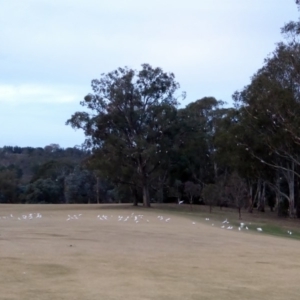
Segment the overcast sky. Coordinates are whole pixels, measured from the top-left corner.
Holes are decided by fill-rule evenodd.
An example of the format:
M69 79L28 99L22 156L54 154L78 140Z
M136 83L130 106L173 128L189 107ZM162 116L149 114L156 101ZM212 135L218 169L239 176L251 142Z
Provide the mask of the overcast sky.
M91 80L105 73L124 66L139 69L142 63L148 63L154 67L160 67L167 72L173 72L181 86L182 91L186 91L187 97L182 106L206 96L212 96L230 103L233 92L248 84L252 75L262 66L264 58L275 49L275 43L281 40L280 28L288 21L298 19L299 13L293 0L154 0L148 1L136 0L0 0L0 147L7 145L42 147L51 143L56 143L65 148L83 144L84 134L65 125L66 120L75 112L81 110L79 103L91 90L90 85Z

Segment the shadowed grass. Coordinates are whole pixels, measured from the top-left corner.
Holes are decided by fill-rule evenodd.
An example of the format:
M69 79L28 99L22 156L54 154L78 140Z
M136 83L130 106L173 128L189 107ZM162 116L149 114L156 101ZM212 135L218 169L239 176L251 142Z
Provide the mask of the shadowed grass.
M263 232L261 233L266 234L281 237L289 238L293 239L300 240L300 232L292 229L293 230L288 230L288 229L278 226L270 224L266 224L260 227L263 229ZM291 235L287 232L290 231L293 233Z
M223 221L227 218L230 223L236 230L242 222L247 226L250 232L256 232L260 234L265 234L273 236L295 239L296 240L300 240L299 219L278 218L273 211L273 213L249 213L244 211L242 215L243 220L239 220L237 211L230 209L221 209L215 208L210 214L208 210L209 208L205 206L193 206L191 211L190 205L175 205L155 204L154 209L161 212L188 217L192 220L205 223L206 218L210 219L210 224L212 223L216 226L221 226ZM256 228L262 228L263 232L258 232ZM289 235L288 230L293 233Z

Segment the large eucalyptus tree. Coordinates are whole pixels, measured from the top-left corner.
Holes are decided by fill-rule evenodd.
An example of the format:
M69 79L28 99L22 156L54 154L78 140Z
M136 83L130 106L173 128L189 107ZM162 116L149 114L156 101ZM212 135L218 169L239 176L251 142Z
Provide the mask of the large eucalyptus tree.
M176 116L177 99L174 95L179 86L173 73L166 73L160 68L153 68L147 64L143 64L140 71L135 70L125 67L103 75L98 79L92 80L93 93L88 94L80 104L90 111L77 112L66 122L73 127L83 129L86 137L85 146L93 151L92 163L97 165L109 179L130 185L134 188L142 189L144 206L150 206L149 189L153 181L157 179L156 172L158 168L167 168L169 152L172 147L172 124Z

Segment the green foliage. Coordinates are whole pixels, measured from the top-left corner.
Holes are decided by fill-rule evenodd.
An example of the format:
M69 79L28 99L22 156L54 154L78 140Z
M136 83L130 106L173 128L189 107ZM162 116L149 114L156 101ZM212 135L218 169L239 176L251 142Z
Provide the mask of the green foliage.
M18 186L19 180L21 176L21 171L16 167L12 165L6 168L2 167L0 169L0 203L13 203L17 202L18 190Z
M208 98L206 97L191 103L184 109L180 109L178 112L175 143L174 146L176 150L172 159L172 174L174 178L184 181L195 181L199 183L208 183L212 181L214 176L214 165L213 167L215 149L214 140L214 136L216 129L217 121L222 115L222 109L220 108L223 104L223 101L218 101L214 98Z
M205 202L206 205L207 203L210 207L210 213L212 209L212 206L216 205L219 203L220 203L222 195L222 188L220 184L207 184L209 185L205 185L202 190L202 196Z
M33 182L37 180L42 178L47 179L45 178L50 178L54 180L60 177L61 176L69 174L74 168L74 165L68 161L64 162L66 161L59 160L57 161L51 160L47 162L36 167L34 174L34 175L31 180L31 182Z
M51 144L44 148L18 147L5 146L0 149L0 202L11 203L23 202L30 203L59 203L64 201L64 178L87 156L87 152L74 148L61 149L57 144Z
M22 174L20 178L20 183L24 185L33 180L37 180L39 178L47 178L48 175L42 173L47 173L47 169L54 171L54 168L59 169L59 164L64 165L67 167L72 165L73 167L81 162L89 153L76 148L70 148L62 149L57 145L53 144L45 147L48 151L43 148L22 147L15 147L5 146L0 149L0 167L6 167L10 165L16 165ZM49 162L53 160L53 164ZM49 176L53 178L50 174ZM41 174L37 173L41 172Z
M64 195L66 203L90 203L96 201L96 194L95 190L96 178L92 173L87 170L83 170L77 167L72 173L65 177L64 184Z
M24 192L20 197L22 202L25 203L61 203L62 201L62 187L60 183L49 178L45 179L39 179L34 182L29 184L25 187Z
M201 186L190 181L186 181L184 185L184 190L186 194L189 198L190 204L193 204L194 200L194 198L199 197L200 197L201 193Z

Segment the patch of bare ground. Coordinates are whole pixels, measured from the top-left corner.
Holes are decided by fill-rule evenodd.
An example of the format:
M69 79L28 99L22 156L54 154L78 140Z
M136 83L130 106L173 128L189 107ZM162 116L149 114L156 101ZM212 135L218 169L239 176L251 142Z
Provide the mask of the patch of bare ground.
M300 289L298 277L300 272L299 241L239 231L222 230L219 226L213 226L204 221L197 221L198 216L186 213L176 213L154 209L142 209L127 206L68 205L2 205L0 209L0 300L26 300L37 299L41 300L64 299L80 300L117 299L181 299L229 299L254 299L290 299L299 299ZM41 213L42 218L27 218L31 214ZM78 217L67 221L69 215ZM101 221L98 215L108 217ZM163 220L157 219L158 215L163 215Z

